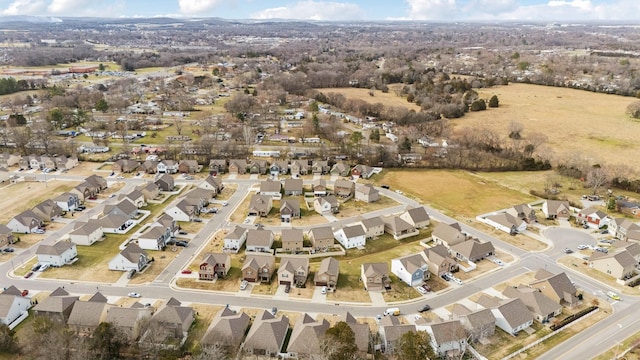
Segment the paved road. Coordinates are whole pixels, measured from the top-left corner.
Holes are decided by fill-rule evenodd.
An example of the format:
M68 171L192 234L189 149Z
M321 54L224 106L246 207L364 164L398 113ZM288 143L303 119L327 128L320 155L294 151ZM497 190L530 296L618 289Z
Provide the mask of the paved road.
M275 299L270 296L249 295L241 293L227 293L175 288L172 284L175 275L187 266L218 230L229 226L228 217L242 201L256 180L244 179L226 179L225 183L236 183L238 188L228 201L229 207L220 207L221 211L205 224L203 229L193 238L189 247L184 249L176 259L152 283L138 286L117 286L113 284L100 284L66 280L26 279L10 276L11 269L34 256L35 246L16 255L13 260L0 265L0 280L3 286L10 284L36 291L50 291L61 285L70 293L89 294L98 290L108 296L126 296L127 292L135 291L143 294L142 303L147 299L166 299L174 297L181 301L269 309L275 305L281 310L307 312L311 310L307 299ZM612 301L604 295L609 287L571 269L557 265L557 259L565 254L561 250L565 247L575 248L579 243L595 244L596 240L586 231L571 229L553 230L550 236L563 243L548 248L541 252L531 253L520 249L469 226L461 222L462 230L482 240L492 241L497 248L514 255L516 261L461 286L453 284L451 288L438 294L430 294L417 301L397 305L403 314L415 313L418 307L428 303L434 308L442 307L470 296L514 277L543 267L552 272L568 271L573 281L585 291L600 297L602 301ZM640 318L626 315L640 304L637 298L624 296L623 301L613 302L614 314L555 347L540 358L545 359L587 359L616 345L626 337L640 330ZM313 313L342 314L348 311L357 316L372 317L383 312L386 307L369 304L341 303L321 301L313 304ZM419 202L389 190L380 189L382 194L400 203L398 207L371 212L367 217L388 214L400 211L407 206L423 206ZM51 244L71 229L72 224L65 224L63 228L47 235L43 243ZM435 221L450 223L457 221L430 207L425 208ZM133 178L121 179L109 178L109 181L121 181L127 185L120 192L125 192L147 179ZM80 181L85 177L62 174L53 176L49 174L46 179ZM86 212L80 219L96 214L104 207L103 203ZM176 179L179 184L196 184L199 180ZM354 219L341 219L331 225L336 226L354 221ZM45 180L45 174L32 174L41 180Z

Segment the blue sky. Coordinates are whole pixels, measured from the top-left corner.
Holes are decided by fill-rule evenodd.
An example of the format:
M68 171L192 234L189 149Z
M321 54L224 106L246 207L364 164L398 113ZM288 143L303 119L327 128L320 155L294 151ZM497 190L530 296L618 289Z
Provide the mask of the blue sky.
M93 17L148 17L161 16L184 17L218 17L232 19L270 19L274 18L324 20L387 20L482 21L516 20L547 21L624 20L638 22L640 18L640 0L343 0L161 0L0 0L0 15L23 15Z

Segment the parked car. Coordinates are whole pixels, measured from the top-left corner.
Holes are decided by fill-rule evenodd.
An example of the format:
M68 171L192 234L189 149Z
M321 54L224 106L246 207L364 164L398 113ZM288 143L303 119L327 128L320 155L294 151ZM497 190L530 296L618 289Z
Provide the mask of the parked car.
M204 221L200 218L195 218L191 221L196 222L202 222Z
M38 228L34 229L33 228L32 232L38 234L44 234L45 232L45 230Z
M424 288L425 287L419 286L417 286L416 289L420 294L425 295L428 293Z
M605 229L600 232L602 234L608 234L609 233L608 229Z
M26 289L21 292L21 296L23 296L23 297L28 295L29 294L29 290Z
M177 232L179 233L177 234L183 235L187 235L188 233L187 231L181 230Z
M284 291L285 293L289 293L291 288L291 287L288 283L285 287Z
M564 253L569 254L574 253L572 252L574 251L569 248L565 248L564 251Z
M422 313L423 312L429 311L431 309L429 305L425 304L424 306L418 308L418 312Z
M43 272L49 268L49 264L42 264L42 265L39 270L41 272Z
M188 247L188 242L184 241L176 241L175 245L177 246L184 247Z
M24 275L24 278L29 278L33 275L33 271L30 271Z
M135 292L131 292L127 294L129 295L128 296L132 298L139 298L142 296L139 293Z
M453 276L450 272L447 272L441 275L441 276L444 280L449 281L453 280L454 277Z
M431 287L429 285L425 284L421 286L423 287L425 291L430 292L432 291Z
M244 290L246 289L248 285L248 281L246 280L242 280L240 286L240 290Z
M500 266L504 266L504 263L499 259L493 259L492 261L496 264Z
M608 253L608 249L600 247L598 247L594 250L600 252L607 254Z
M459 285L463 285L463 281L460 279L456 277L452 277L454 278L452 279L455 283Z
M327 293L327 289L328 290L326 286L323 286L321 289L321 294L323 294L323 295Z
M381 185L381 188L386 189L390 189L389 185Z
M583 244L581 244L576 247L580 250L584 250L588 248L588 246Z
M80 205L76 207L75 210L80 211L82 211L86 209L86 206L82 205Z
M271 314L275 316L278 310L277 307L272 307L271 312Z
M180 272L183 274L191 274L192 272L192 270L186 269L185 269Z
M7 248L3 249L3 251L9 253L13 253L14 251L14 249L12 248Z
M41 266L41 264L37 263L32 267L32 269L30 270L34 272L39 270Z
M605 294L611 299L620 301L621 300L620 296L616 293L612 291L609 291Z

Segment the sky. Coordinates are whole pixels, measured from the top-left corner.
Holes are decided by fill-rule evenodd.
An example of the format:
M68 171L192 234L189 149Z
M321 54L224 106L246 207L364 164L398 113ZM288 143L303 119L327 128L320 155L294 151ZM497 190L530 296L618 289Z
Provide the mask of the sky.
M343 0L147 0L0 0L0 15L26 15L64 17L150 17L163 16L187 18L198 17L217 17L229 19L255 19L259 20L274 19L324 20L342 21L347 20L420 20L451 22L456 21L627 21L640 22L640 0Z

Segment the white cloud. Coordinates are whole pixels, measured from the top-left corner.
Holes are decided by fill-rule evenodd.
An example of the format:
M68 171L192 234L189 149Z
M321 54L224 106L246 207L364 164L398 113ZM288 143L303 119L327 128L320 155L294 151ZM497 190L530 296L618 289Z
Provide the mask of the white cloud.
M191 15L199 15L206 16L206 12L210 11L219 5L225 2L224 0L178 0L179 9L181 13Z
M364 16L364 12L357 4L338 2L331 2L308 0L295 2L287 6L265 9L250 15L250 18L257 19L272 19L276 18L285 19L326 20L351 20L362 19Z
M6 9L2 9L2 15L29 15L40 14L45 10L46 6L46 2L43 0L14 0Z
M94 2L87 0L52 0L47 9L48 13L55 14L71 15L81 13L85 11L89 6L89 4L94 5Z
M452 20L452 16L455 16L457 11L458 6L455 0L405 0L409 7L409 14L408 18L412 20Z

